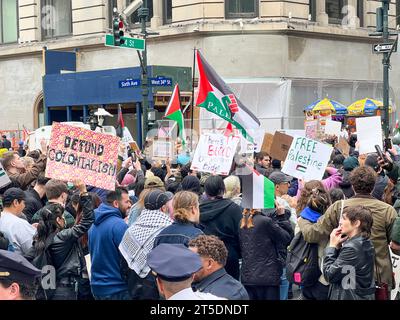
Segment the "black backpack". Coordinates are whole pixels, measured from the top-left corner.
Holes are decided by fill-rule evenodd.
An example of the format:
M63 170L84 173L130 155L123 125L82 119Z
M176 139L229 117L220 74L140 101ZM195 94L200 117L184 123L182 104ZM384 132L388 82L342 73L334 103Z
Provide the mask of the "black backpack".
M310 244L305 241L301 232L298 232L290 244L287 251L286 268L286 275L289 282L302 286L307 287L314 285L318 280L321 275L318 259L318 244Z

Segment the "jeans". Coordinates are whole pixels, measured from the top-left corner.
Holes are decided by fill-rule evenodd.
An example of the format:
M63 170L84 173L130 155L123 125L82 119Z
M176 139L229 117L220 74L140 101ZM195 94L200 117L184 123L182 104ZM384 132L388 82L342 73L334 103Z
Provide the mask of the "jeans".
M289 286L289 282L286 277L286 268L284 268L283 271L281 278L280 287L280 300L287 300L288 298Z
M128 291L122 291L115 294L106 296L94 296L95 300L131 300L131 296L129 295Z

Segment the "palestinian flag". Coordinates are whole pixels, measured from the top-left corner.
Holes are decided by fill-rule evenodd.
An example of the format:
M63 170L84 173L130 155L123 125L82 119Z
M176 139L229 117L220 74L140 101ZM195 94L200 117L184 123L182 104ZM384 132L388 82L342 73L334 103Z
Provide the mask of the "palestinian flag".
M260 127L260 123L256 116L241 103L235 96L232 91L215 71L207 62L198 50L196 52L198 70L199 72L199 92L196 105L204 108L208 111L213 113L232 124L238 129L239 129L244 137L251 142L254 142L250 129L257 129Z
M242 193L242 202L241 207L248 209L267 209L275 207L275 186L273 182L257 171L247 166L248 172L249 174L245 175L241 175L243 195Z
M171 120L176 121L179 129L179 135L182 141L182 145L186 145L186 135L184 125L184 119L183 114L181 110L180 93L178 84L177 83L174 89L170 100L168 105L166 109L166 112L164 118L167 118Z
M124 122L122 114L122 110L120 105L118 105L118 124L116 129L116 133L118 137L123 138L124 132Z

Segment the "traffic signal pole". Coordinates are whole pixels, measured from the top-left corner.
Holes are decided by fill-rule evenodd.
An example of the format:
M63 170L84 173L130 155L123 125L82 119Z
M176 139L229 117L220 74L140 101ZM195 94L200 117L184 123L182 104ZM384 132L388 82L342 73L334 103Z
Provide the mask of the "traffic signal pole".
M385 141L384 145L385 149L388 149L389 137L389 80L390 56L392 52L385 52L383 58L382 65L383 63L383 106L384 110L383 126L385 137ZM382 1L383 15L383 42L388 44L389 38L389 32L388 17L390 0L387 0Z
M149 103L148 98L149 90L148 85L147 62L147 34L146 25L149 14L149 10L147 6L147 0L144 0L142 7L138 11L138 15L140 19L141 25L141 33L143 34L145 41L145 46L142 52L141 62L142 66L141 88L142 92L142 120L143 118L142 125L143 130L142 141L143 141L142 146L145 143L148 130L148 111Z

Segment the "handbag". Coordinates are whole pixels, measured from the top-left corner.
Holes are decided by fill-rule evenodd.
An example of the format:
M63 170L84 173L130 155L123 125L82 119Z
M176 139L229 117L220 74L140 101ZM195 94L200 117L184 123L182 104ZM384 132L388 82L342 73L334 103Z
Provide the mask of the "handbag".
M375 267L377 278L377 280L375 284L375 300L389 300L389 293L388 284L382 282L376 260L376 257L375 259Z

